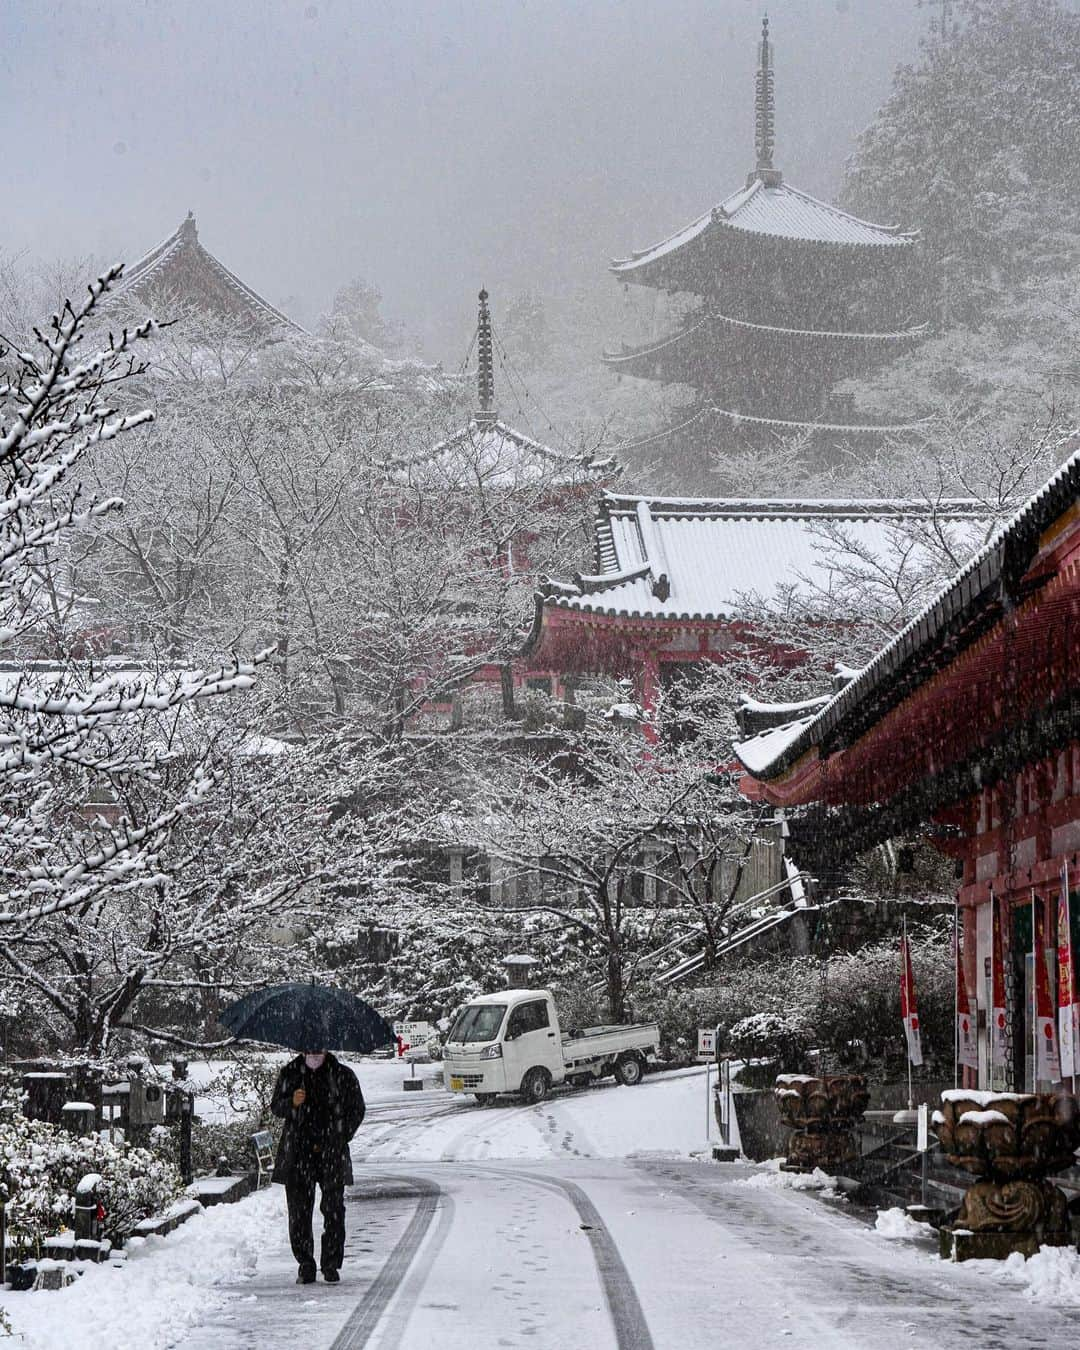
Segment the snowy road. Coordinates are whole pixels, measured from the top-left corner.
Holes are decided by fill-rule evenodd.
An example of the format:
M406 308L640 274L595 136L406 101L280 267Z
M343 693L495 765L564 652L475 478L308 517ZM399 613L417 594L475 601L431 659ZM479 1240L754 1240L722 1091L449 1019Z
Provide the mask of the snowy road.
M537 1107L480 1108L436 1090L403 1095L398 1081L360 1070L372 1105L355 1147L357 1184L348 1193L346 1261L339 1286L298 1286L287 1243L282 1189L276 1186L240 1204L207 1211L120 1271L96 1270L62 1293L9 1300L26 1345L37 1350L403 1350L712 1350L718 1343L820 1350L890 1350L922 1344L978 1343L980 1350L1073 1347L1080 1337L1080 1289L1048 1291L1058 1306L1003 1283L1002 1273L940 1264L928 1243L891 1242L836 1205L782 1183L787 1179L759 1167L714 1165L688 1156L703 1143L703 1081L699 1073L658 1077L632 1089L610 1087L559 1094ZM1070 1277L1080 1281L1080 1258L1066 1253Z
M481 1110L438 1093L375 1102L356 1148L358 1184L350 1194L348 1263L340 1287L295 1288L285 1246L241 1283L215 1316L181 1342L186 1350L225 1350L302 1343L311 1350L477 1350L527 1346L539 1350L705 1350L723 1340L762 1346L864 1350L968 1340L977 1318L980 1350L1074 1346L1080 1333L1080 1309L1044 1308L978 1273L943 1267L926 1248L890 1242L811 1195L768 1184L776 1179L749 1167L721 1167L676 1156L601 1157L592 1135L625 1155L636 1134L653 1144L651 1124L662 1123L676 1102L684 1114L698 1105L701 1079L651 1080L640 1089L600 1089L557 1097L537 1108L511 1105Z

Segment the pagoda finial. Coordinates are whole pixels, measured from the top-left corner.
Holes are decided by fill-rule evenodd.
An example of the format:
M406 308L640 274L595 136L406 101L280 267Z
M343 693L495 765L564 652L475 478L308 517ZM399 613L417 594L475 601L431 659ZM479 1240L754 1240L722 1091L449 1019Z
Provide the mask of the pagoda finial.
M478 364L478 387L479 403L476 417L477 421L494 421L494 387L493 342L491 318L488 306L488 292L483 287L479 293L479 310L477 336Z
M186 217L182 223L180 229L180 234L182 238L195 242L198 238L196 223L193 211L189 210Z
M769 35L769 20L766 12L763 18L761 40L759 46L759 64L756 76L755 107L755 134L756 168L749 181L759 179L768 186L778 186L782 180L781 173L773 167L773 154L775 139L775 117L773 51Z

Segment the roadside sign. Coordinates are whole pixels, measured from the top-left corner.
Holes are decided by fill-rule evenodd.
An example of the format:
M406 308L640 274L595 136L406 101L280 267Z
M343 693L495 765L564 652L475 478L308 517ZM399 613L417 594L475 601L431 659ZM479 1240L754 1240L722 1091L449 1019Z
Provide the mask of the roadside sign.
M392 1025L397 1044L397 1054L399 1058L404 1056L410 1049L419 1051L425 1048L434 1035L434 1031L431 1023L424 1021L396 1021Z
M714 1060L716 1055L716 1028L698 1028L697 1058L699 1062L706 1061L710 1062Z

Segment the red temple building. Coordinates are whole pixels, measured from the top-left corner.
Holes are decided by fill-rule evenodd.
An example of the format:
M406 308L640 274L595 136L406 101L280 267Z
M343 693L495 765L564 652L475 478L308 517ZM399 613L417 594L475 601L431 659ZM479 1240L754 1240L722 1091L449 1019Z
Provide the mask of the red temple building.
M594 572L563 582L542 579L524 655L529 664L566 675L605 673L634 680L637 702L650 710L661 685L703 662L721 662L746 632L746 616L755 601L776 602L789 587L827 595L835 562L825 532L837 526L865 556L887 558L895 546L895 529L928 509L924 503L888 500L804 501L637 497L605 492L599 501L595 523ZM971 517L971 502L944 503L949 519Z
M822 708L748 738L736 748L746 772L744 791L786 811L792 851L802 867L825 878L852 856L891 836L920 829L957 862L967 989L979 1004L979 1085L1029 1090L1033 1081L1032 1029L1033 916L1041 918L1047 964L1057 943L1055 910L1063 885L1080 888L1080 457L1078 450L909 625ZM990 984L994 909L1003 929L1007 1052L987 1034L985 1010L995 1005ZM1076 953L1078 895L1073 896L1072 953Z
M668 239L613 263L611 271L620 281L681 297L673 306L684 311L678 326L655 340L604 355L612 372L692 388L694 396L665 431L645 439L670 460L676 457L700 482L716 445L747 446L791 436L812 436L824 446L874 446L907 427L870 422L830 395L834 386L903 352L925 334L925 325L909 311L914 271L920 264L917 234L864 221L789 184L773 163L774 129L773 58L766 19L759 51L756 111L756 164L744 186Z

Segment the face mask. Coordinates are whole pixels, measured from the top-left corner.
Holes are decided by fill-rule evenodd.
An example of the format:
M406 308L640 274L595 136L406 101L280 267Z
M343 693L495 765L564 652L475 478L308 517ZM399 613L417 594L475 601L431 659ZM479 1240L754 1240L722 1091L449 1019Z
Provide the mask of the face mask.
M305 1054L304 1059L306 1065L310 1070L314 1071L320 1068L324 1062L325 1058L325 1052L321 1053Z

